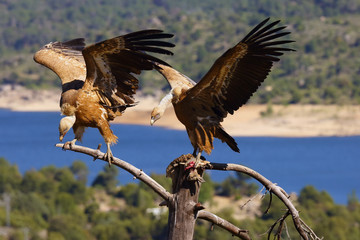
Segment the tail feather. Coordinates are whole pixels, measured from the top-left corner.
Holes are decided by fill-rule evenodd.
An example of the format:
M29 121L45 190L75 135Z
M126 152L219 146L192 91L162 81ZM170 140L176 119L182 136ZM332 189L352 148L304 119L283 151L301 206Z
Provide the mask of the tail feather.
M215 134L215 137L219 139L223 142L226 142L229 147L234 151L236 152L240 152L240 151L235 140L227 133L225 131L222 127L223 126L217 126Z

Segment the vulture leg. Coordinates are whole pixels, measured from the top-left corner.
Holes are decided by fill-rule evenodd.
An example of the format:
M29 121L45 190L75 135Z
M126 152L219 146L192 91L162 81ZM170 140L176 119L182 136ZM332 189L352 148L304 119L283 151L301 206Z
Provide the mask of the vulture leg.
M202 153L200 150L196 156L195 165L194 163L194 168L198 168L202 160L201 159L201 153Z
M210 162L205 159L206 158L202 156L202 152L199 152L196 157L195 164L194 163L194 168L200 168L204 169Z
M110 148L110 143L106 143L107 147L107 151L104 155L104 160L108 161L109 167L111 166L111 162L113 161L113 156L112 152Z
M112 152L110 148L110 145L116 143L117 141L117 137L115 136L110 128L110 125L108 121L102 121L102 120L98 122L98 129L100 133L103 137L107 147L107 150L103 158L104 160L108 161L109 165L110 167L112 162L114 158Z
M195 168L195 169L202 166L203 165L205 165L201 162L206 162L208 161L203 161L201 158L202 151L198 151L198 149L194 149L194 151L192 155L195 157L196 155L195 161L194 163L193 159L188 160L185 165L185 170L189 169L190 168Z
M201 155L201 151L198 152L198 149L196 148L195 147L192 155L195 157L196 155L196 159L194 163L193 158L189 159L185 164L185 170L192 168L195 168L195 164L199 161L197 160L199 156L199 159Z

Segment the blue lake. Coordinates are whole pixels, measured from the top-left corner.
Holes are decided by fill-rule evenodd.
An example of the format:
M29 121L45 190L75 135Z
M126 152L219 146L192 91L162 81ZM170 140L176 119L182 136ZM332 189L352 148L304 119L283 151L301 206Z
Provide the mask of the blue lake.
M240 149L240 154L234 152L225 144L215 140L215 148L211 156L203 155L210 161L214 162L242 164L252 168L262 174L273 182L277 183L288 192L299 192L305 185L313 185L319 190L326 190L338 204L347 204L348 195L355 190L359 198L360 194L360 135L351 137L325 137L303 138L251 137L235 137ZM31 169L39 169L48 165L54 165L58 167L69 166L75 160L83 160L89 168L89 181L90 183L107 163L100 161L93 162L91 157L68 151L64 151L54 146L58 141L58 124L61 117L59 113L47 112L14 112L6 110L0 110L0 157L4 157L11 163L17 165L21 173ZM163 174L168 164L182 154L191 153L192 148L185 131L171 130L157 127L113 124L112 129L119 138L119 143L111 148L115 156L129 162L149 174L153 172ZM82 143L78 143L95 149L100 142L104 145L103 139L96 129L87 129ZM235 173L210 171L211 178L216 181L221 181L231 174ZM134 180L129 173L121 170L119 176L120 185ZM72 133L66 136L66 140L71 140L73 137ZM105 152L105 145L101 148Z

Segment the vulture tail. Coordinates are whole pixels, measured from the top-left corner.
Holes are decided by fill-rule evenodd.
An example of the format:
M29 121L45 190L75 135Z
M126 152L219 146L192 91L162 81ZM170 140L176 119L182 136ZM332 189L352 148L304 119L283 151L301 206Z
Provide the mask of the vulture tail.
M219 126L216 128L215 137L219 139L223 142L226 142L231 149L236 152L240 152L240 151L235 140L227 133L224 130L221 126Z

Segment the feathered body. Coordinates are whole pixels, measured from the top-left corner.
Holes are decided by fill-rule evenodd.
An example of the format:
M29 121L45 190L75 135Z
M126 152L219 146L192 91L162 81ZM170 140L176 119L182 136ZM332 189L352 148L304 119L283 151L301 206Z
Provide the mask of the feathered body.
M274 62L279 61L279 57L286 51L294 51L291 49L277 46L293 42L289 40L276 40L290 33L288 32L280 32L286 27L274 27L280 22L278 21L266 25L269 19L266 19L258 25L251 31L237 44L232 48L228 49L222 56L217 59L211 68L203 78L196 84L187 77L176 70L166 65L158 64L156 69L165 77L171 86L171 90L169 94L172 98L167 97L166 99L171 99L177 118L185 125L190 141L194 148L194 155L203 151L210 154L213 148L213 139L215 137L226 143L235 153L240 151L235 141L230 135L226 133L221 124L228 113L232 114L244 104L245 104L252 95L266 78L269 73ZM152 113L152 124L161 117L164 112L165 108L161 107L156 107Z
M136 104L133 96L138 88L138 79L132 74L139 74L144 70L153 70L155 63L168 65L161 60L146 53L144 51L172 55L172 53L161 47L173 47L173 44L159 40L169 38L174 35L165 33L160 30L143 30L110 39L85 47L84 39L80 38L65 42L48 43L34 55L34 60L54 71L60 78L62 82L62 92L60 102L61 113L66 116L60 122L59 128L60 134L60 140L62 140L67 131L72 127L76 138L68 144L75 144L76 140L81 140L86 127L98 128L108 147L106 157L110 161L112 156L110 146L118 141L110 128L109 121L122 114L126 108Z

